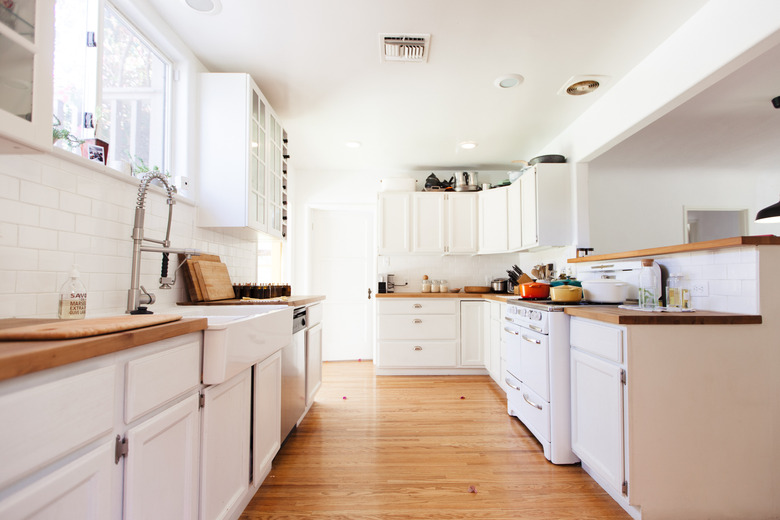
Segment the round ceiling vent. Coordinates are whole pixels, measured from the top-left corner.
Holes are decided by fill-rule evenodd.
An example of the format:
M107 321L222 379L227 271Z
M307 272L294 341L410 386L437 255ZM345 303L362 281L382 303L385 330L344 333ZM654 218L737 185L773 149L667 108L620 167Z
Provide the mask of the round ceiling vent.
M570 95L577 96L587 94L592 92L596 90L600 85L599 81L593 80L587 80L574 83L570 85L566 88L566 93Z

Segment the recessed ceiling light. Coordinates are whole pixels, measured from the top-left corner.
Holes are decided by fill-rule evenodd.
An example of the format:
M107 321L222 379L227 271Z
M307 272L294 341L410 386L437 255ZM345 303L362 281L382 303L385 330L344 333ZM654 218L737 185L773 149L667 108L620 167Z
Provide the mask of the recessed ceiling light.
M357 141L347 141L346 143L345 141L345 146L349 148L359 148L361 147L361 143Z
M591 93L603 86L609 81L610 77L601 75L581 75L570 78L558 91L557 94L562 95L579 96Z
M499 77L494 80L494 85L499 88L506 89L514 87L520 85L524 81L524 77L518 74L507 74Z
M476 148L479 144L473 141L462 141L464 142L460 142L458 146L462 149L466 150L470 150Z
M220 0L184 0L187 6L200 13L205 14L215 14L221 10Z

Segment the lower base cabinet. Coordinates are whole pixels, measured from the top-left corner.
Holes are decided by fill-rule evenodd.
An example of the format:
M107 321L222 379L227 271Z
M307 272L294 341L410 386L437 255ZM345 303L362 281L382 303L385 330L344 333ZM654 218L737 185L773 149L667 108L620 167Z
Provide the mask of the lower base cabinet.
M202 413L202 432L200 514L200 520L219 520L225 518L231 513L231 509L243 496L248 489L249 483L250 459L251 369L246 369L226 382L205 388L203 392L204 402Z
M281 402L281 352L277 352L270 357L254 366L254 406L253 429L253 483L259 486L271 468L272 461L280 448L281 438L280 434Z

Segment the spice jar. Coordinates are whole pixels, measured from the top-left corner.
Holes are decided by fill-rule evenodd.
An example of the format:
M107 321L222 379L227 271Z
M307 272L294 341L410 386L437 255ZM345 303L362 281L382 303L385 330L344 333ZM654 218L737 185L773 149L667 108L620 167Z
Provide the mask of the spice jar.
M439 283L439 292L444 293L448 292L449 291L448 282L447 280L440 280Z
M432 290L432 285L431 280L430 280L424 279L426 280L422 280L421 287L421 292L424 293L430 293Z
M440 291L440 281L438 280L433 280L431 284L431 292L434 293L439 293Z

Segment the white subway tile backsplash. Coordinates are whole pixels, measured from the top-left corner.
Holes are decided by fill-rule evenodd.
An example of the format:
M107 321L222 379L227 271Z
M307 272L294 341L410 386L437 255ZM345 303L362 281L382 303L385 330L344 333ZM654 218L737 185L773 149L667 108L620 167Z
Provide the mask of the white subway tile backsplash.
M43 227L60 231L75 231L75 217L73 214L60 210L48 208L40 208L40 225Z
M727 296L727 312L751 314L758 314L758 303L757 298L745 296Z
M742 283L738 280L709 280L709 293L713 296L737 296L741 294L742 288Z
M13 177L15 177L33 182L41 182L41 172L42 168L40 164L34 160L30 160L29 157L22 155L3 155L0 161L0 173Z
M15 293L16 289L16 279L17 275L15 271L0 271L0 294L11 294Z
M73 193L67 192L60 192L60 204L59 209L73 214L90 215L92 212L92 200L87 197Z
M51 250L56 246L57 240L57 231L38 227L24 226L19 226L18 233L18 243L20 247L44 250Z
M7 223L33 225L31 226L39 225L40 221L40 207L14 200L3 200L0 206L0 221Z
M64 252L85 253L90 253L90 237L80 234L60 231L58 238L57 249Z
M33 266L37 265L38 256L39 252L34 249L30 249L15 247L0 246L0 267L4 270L20 271L29 269Z
M727 278L734 280L753 280L757 279L757 263L740 263L738 264L729 264L727 267Z
M59 207L59 192L57 189L23 180L20 184L20 201L44 207L55 208Z
M58 292L59 288L57 284L57 274L52 272L30 271L19 271L17 274L16 287L16 291L22 293Z
M41 271L49 271L61 273L68 273L74 263L75 257L74 253L54 250L49 251L46 251L39 255L37 269ZM54 244L56 247L57 241L55 238Z
M721 263L706 265L702 265L701 276L702 279L714 280L718 280L727 279L728 275L728 265Z
M42 168L41 183L45 186L49 186L63 192L75 192L77 188L77 176L72 173L64 171L54 166L48 165L43 165Z
M19 318L38 317L37 312L37 295L33 294L15 293L16 294L0 295L0 310L2 310L1 317L15 317ZM41 317L56 317L56 307L53 314Z
M20 180L16 178L6 175L0 174L0 199L17 200L19 199L20 185Z
M9 246L14 246L18 245L18 225L4 222L0 222L0 245Z

